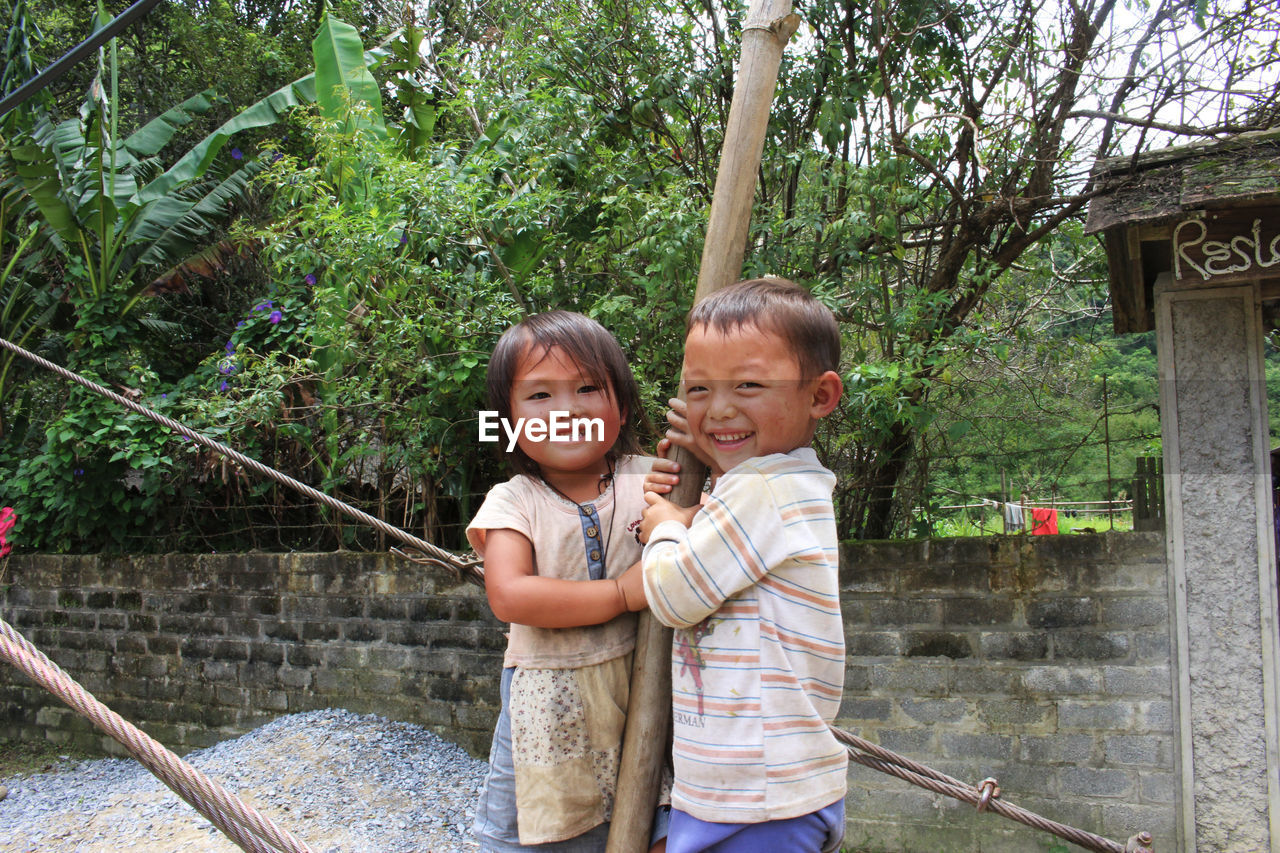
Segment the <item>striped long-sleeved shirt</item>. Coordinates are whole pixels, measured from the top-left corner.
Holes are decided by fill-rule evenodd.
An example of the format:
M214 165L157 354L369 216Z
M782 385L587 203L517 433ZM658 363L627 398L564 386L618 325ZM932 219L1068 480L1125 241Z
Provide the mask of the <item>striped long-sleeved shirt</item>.
M706 821L748 823L802 816L837 801L846 791L847 754L828 729L838 710L843 686L844 643L839 601L837 538L832 500L835 478L809 447L749 460L725 473L689 529L674 520L657 525L644 552L644 582L650 606L658 620L676 629L672 660L675 782L672 805Z

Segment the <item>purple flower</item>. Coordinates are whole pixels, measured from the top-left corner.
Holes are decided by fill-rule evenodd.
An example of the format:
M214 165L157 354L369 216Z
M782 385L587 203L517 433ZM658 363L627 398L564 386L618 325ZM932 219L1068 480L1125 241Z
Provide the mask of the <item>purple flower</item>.
M224 359L219 365L219 372L223 375L230 375L235 373L237 368L233 359Z
M243 152L238 148L233 147L230 153L232 158L236 160L240 160L243 159Z
M227 391L229 387L227 381L223 380L220 385L219 390L224 392Z
M255 306L255 307L251 310L255 312L268 310L273 308L273 300L267 300Z
M314 285L317 283L317 279L315 275L310 273L305 276L305 282L309 285Z
M167 399L167 393L163 393L160 395L162 399Z
M269 319L272 324L277 324L281 321L282 317L282 312L279 310L275 310L270 314Z
M244 328L246 324L244 320L240 321L236 324L236 328L239 329Z
M228 341L225 346L225 350L229 355L234 354L235 350L235 346L233 342Z
M78 468L74 470L73 475L78 478L84 475L84 468Z
M402 231L400 238L400 245L406 245L409 239L407 230Z

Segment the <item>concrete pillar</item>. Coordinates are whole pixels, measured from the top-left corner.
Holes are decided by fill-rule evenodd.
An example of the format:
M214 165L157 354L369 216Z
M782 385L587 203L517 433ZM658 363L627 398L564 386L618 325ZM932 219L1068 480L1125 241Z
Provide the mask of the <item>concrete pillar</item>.
M1274 539L1271 517L1269 442L1258 283L1193 290L1172 288L1167 274L1156 285L1156 309L1167 510L1167 533L1181 834L1177 849L1229 853L1280 852L1280 763L1277 746L1277 661L1280 657Z

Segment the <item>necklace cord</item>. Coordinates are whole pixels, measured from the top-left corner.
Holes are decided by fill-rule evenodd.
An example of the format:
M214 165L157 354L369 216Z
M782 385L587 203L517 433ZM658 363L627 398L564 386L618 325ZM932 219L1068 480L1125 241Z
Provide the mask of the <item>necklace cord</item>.
M613 578L614 586L622 602L623 612L632 612L624 589L617 578Z
M600 561L603 572L607 573L607 557L619 499L616 488L615 471L613 461L609 459L607 473L600 476L601 489L597 497L601 497L608 492L608 488L614 488L613 502L610 508L609 523L601 541ZM584 505L574 500L539 473L539 479L549 488L559 496L579 509L579 517L584 511ZM626 607L626 593L622 593L623 601ZM593 502L588 501L592 506L592 511L596 511Z

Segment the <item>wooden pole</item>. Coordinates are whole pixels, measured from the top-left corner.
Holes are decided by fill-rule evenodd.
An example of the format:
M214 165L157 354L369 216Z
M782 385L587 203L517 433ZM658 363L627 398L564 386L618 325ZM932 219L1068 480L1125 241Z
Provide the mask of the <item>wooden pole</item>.
M740 278L756 182L783 50L799 24L799 17L791 13L791 0L752 0L743 30L740 66L730 110L699 272L695 302ZM651 825L671 731L671 631L645 611L640 616L626 729L607 853L646 853ZM707 468L690 455L678 450L674 457L682 466L681 482L669 497L679 505L692 505L698 501Z

